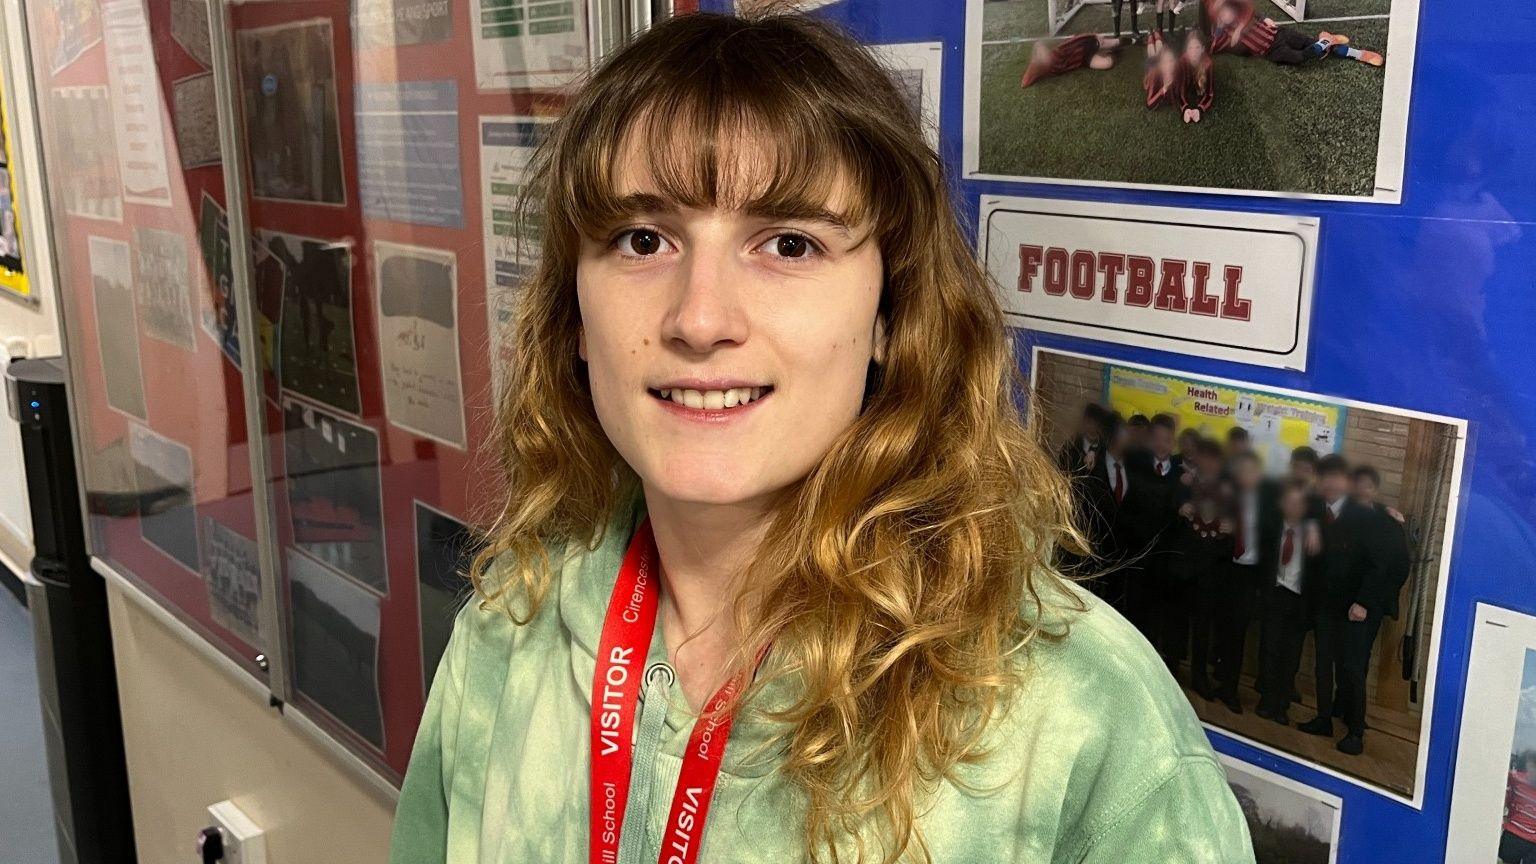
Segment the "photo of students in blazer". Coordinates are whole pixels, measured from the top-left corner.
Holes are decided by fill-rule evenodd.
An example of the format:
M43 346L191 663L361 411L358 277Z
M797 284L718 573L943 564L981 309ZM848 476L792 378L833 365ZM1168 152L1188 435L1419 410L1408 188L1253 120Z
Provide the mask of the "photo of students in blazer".
M1192 379L1184 388L1199 405L1168 398L1169 411L1146 411L1160 403L1146 398L1115 404L1111 363L1039 350L1035 386L1042 404L1051 406L1044 435L1073 477L1071 489L1093 554L1071 565L1089 587L1144 632L1205 723L1392 790L1412 789L1424 734L1423 687L1431 660L1412 646L1430 644L1431 611L1438 604L1451 475L1458 458L1456 426L1364 405L1337 411L1337 423L1293 446L1278 445L1274 410L1318 424L1317 402L1263 405L1262 390L1246 397L1242 417L1216 386Z

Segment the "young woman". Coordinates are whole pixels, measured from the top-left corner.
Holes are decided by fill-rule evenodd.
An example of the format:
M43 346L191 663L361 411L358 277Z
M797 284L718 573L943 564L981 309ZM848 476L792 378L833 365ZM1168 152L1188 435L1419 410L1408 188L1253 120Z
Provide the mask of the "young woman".
M1147 36L1143 81L1147 108L1151 109L1174 104L1180 100L1179 54L1166 45L1162 32L1154 31Z
M1116 613L1055 574L1052 549L1077 542L1063 477L1019 418L1020 377L997 302L952 209L938 159L893 82L857 43L810 19L689 15L663 22L612 55L573 99L533 165L531 208L546 232L538 271L520 290L513 361L498 411L506 500L472 573L477 598L462 610L433 685L398 805L391 860L405 864L500 862L1252 862L1246 825L1194 714L1150 648Z
M1215 53L1229 53L1266 58L1278 64L1297 65L1332 54L1376 67L1384 66L1384 57L1377 52L1351 47L1349 36L1320 31L1314 39L1291 27L1282 27L1271 18L1258 16L1250 0L1218 0L1213 16L1211 50Z
M1102 71L1112 68L1123 42L1122 38L1089 34L1080 34L1052 43L1042 40L1034 42L1030 60L1021 78L1020 88L1026 88L1043 79L1086 68Z
M1185 43L1178 63L1179 99L1183 122L1188 123L1198 123L1214 104L1214 66L1203 34L1195 30L1186 32ZM1191 430L1186 430L1187 437Z

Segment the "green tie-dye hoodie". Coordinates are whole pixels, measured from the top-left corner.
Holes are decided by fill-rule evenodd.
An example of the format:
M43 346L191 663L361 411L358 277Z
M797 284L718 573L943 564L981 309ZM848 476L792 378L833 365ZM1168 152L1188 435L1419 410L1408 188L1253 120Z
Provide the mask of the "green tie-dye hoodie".
M942 783L920 813L919 822L934 864L957 862L1092 862L1096 864L1253 864L1248 828L1196 717L1157 655L1120 614L1074 586L1087 611L1056 612L1043 624L1068 635L1030 645L1024 682L1013 704L988 727L990 756L960 768L959 784ZM599 632L619 564L645 509L639 501L617 513L597 549L570 558L538 615L518 627L503 612L471 602L461 611L429 695L397 807L390 859L393 864L496 864L587 861L590 691ZM797 790L774 770L775 759L762 745L772 728L748 706L736 719L700 849L700 864L760 864L803 861L803 812ZM660 742L636 746L630 815L625 821L622 854L626 861L657 862L663 828L693 718L677 692L657 700L654 686L637 715L637 736ZM659 620L646 666L667 661ZM767 704L787 697L769 688L759 697Z

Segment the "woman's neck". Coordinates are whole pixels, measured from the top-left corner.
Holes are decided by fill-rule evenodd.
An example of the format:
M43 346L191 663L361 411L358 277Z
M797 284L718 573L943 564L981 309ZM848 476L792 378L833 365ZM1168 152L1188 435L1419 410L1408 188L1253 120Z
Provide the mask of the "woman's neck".
M749 563L769 525L768 510L760 501L720 505L678 501L647 490L646 507L661 561L661 623L668 654L691 706L697 711L723 681L723 673L740 641L731 608L738 586L737 578Z

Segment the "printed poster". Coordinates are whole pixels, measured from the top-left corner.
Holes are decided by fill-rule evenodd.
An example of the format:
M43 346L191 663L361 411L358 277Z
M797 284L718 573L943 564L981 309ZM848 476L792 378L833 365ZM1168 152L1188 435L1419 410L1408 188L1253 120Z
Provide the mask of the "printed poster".
M297 399L282 398L285 478L294 543L309 555L379 595L388 593L378 435L371 429Z
M189 169L218 164L222 161L221 145L218 137L217 112L213 76L211 72L190 76L173 83L174 116L177 141L182 169Z
M399 45L412 45L445 41L452 35L453 15L450 0L354 0L353 31L360 47L365 49Z
M51 128L54 145L52 152L58 164L58 171L50 171L50 178L60 189L66 212L75 216L114 221L122 220L122 193L109 92L107 86L90 86L55 88L52 92Z
M211 68L212 63L209 22L206 3L210 0L171 0L171 32L174 39L186 52L205 68Z
M92 235L88 240L89 259L98 345L107 400L110 407L142 421L148 420L133 290L131 252L128 243Z
M213 620L253 648L263 651L264 645L260 631L261 609L261 585L256 542L209 517L202 519L202 570L207 586Z
M134 203L171 206L171 191L165 149L163 125L164 111L156 62L142 0L109 0L103 7L103 21L113 113L116 124L116 144L124 197Z
M463 196L460 166L457 83L451 80L359 84L357 90L357 118L359 186L364 215L369 218L456 229L463 227Z
M423 694L428 693L451 634L455 616L471 593L467 574L480 542L474 532L457 519L418 500L414 502L414 512L417 567L418 606L422 654Z
M202 328L219 347L229 361L239 369L239 331L233 292L230 238L226 211L204 191L200 204L199 219L199 243L210 288L209 305L200 312Z
M380 750L384 745L383 723L378 680L378 650L380 631L380 598L298 551L287 550L287 563L295 687L333 718Z
M463 450L466 446L457 321L457 265L454 253L377 241L374 246L379 312L380 347L386 416L396 426Z
M186 241L181 234L152 228L136 228L134 234L135 256L135 283L141 325L148 336L189 351L195 350L190 262Z
M586 69L589 63L587 9L585 0L549 3L532 0L474 0L471 6L477 85L479 90L558 88L570 83Z
M1139 413L1149 418L1164 412L1177 417L1179 429L1195 429L1208 438L1224 440L1227 431L1237 425L1247 429L1265 465L1278 471L1288 464L1291 451L1300 446L1313 447L1321 456L1336 451L1348 409L1342 405L1285 397L1263 391L1245 389L1110 364L1105 371L1105 396L1110 406L1126 417Z
M277 346L277 366L281 387L355 416L361 414L361 398L358 379L352 291L352 259L349 241L332 241L263 230L256 233L264 254L269 254L283 265L284 278Z
M199 573L198 525L195 501L192 453L188 447L137 424L130 423L129 450L135 466L141 535L145 541L159 549L194 573Z
M97 0L50 0L36 5L40 12L43 44L48 46L49 71L56 75L102 39L102 26L97 7Z
M485 251L485 278L493 392L500 394L502 369L508 365L506 341L513 314L516 287L537 267L542 226L532 223L520 235L518 231L518 200L523 188L527 166L548 129L548 122L528 117L501 116L480 118L480 149L483 246Z

